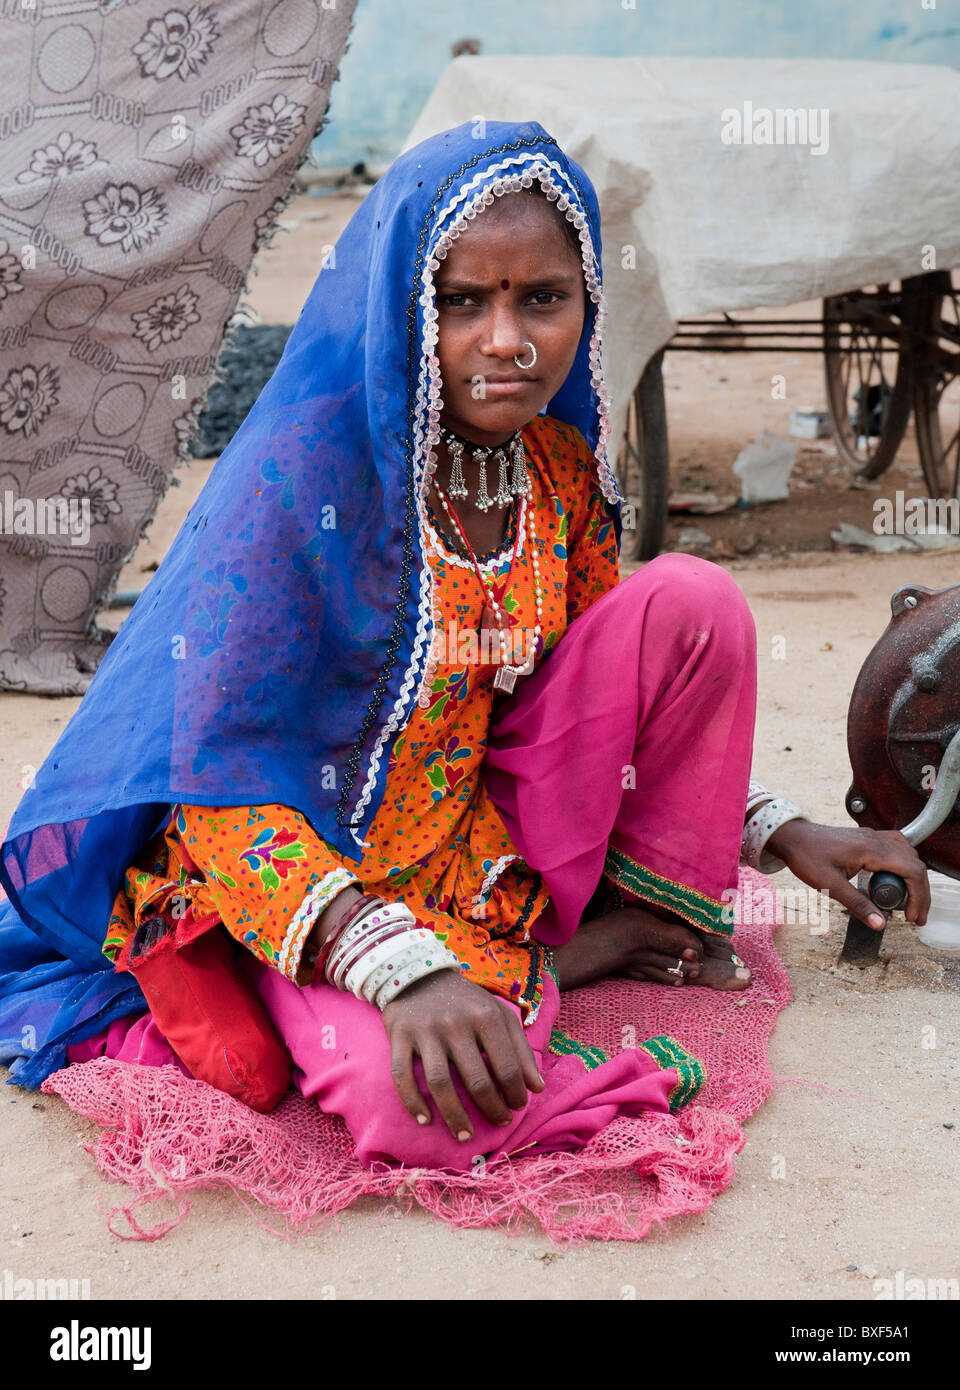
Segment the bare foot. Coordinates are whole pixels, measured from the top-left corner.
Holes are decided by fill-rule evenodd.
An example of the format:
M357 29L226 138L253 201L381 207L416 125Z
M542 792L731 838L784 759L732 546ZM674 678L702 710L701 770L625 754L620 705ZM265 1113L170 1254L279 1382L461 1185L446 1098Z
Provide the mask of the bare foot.
M752 976L750 970L739 961L726 938L696 930L687 924L659 919L656 915L638 908L625 908L648 920L636 925L642 940L632 960L620 973L637 980L654 980L659 983L693 985L724 990L740 990L748 987ZM650 919L664 930L658 933L647 925ZM697 947L695 960L687 954L691 943ZM682 977L674 973L677 967L683 971ZM677 934L672 937L665 934L672 931ZM672 955L672 959L665 960L665 955Z
M747 988L751 982L752 973L736 954L729 939L708 933L696 933L703 944L703 953L700 963L700 972L696 980L687 982L718 989L739 990Z
M571 940L553 953L561 990L579 987L599 978L615 975L667 985L696 984L714 989L741 990L750 984L750 970L734 961L731 945L725 939L698 932L684 922L666 920L636 905L617 909L582 924Z

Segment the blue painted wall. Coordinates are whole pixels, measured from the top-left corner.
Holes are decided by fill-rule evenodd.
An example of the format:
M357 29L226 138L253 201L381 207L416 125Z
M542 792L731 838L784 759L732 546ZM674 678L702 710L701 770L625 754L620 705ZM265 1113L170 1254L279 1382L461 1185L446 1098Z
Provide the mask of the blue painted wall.
M480 41L480 54L586 54L594 56L812 58L851 59L960 66L960 7L957 0L936 0L934 8L923 8L924 0L634 0L585 0L359 0L350 43L333 90L329 124L314 146L315 162L324 168L342 167L364 159L380 165L393 160L450 57L453 43L469 37Z

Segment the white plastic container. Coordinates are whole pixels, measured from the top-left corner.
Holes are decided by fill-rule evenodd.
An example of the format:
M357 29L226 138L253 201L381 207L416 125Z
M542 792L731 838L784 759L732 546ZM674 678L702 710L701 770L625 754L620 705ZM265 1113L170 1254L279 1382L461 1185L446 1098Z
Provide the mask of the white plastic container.
M936 871L927 871L931 890L931 906L927 922L917 930L919 940L933 949L952 952L960 954L960 881Z
M810 406L802 406L790 414L788 432L790 436L803 439L816 439L829 436L830 432L827 412L818 410Z

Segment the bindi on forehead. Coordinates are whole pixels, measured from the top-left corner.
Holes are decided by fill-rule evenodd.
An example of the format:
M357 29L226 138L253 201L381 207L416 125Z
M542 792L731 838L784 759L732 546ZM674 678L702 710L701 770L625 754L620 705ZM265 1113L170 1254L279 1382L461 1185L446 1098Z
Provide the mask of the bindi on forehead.
M510 285L509 279L503 278L500 283L501 289L505 290L509 289Z

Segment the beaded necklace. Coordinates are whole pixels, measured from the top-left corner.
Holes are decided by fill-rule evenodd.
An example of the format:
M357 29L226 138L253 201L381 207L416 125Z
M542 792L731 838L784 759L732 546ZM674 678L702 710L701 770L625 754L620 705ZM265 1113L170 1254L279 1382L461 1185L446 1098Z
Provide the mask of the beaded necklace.
M518 522L515 543L509 566L499 585L495 585L491 576L484 576L465 531L439 483L434 478L433 483L444 509L460 536L469 554L483 592L490 602L484 605L480 631L496 628L498 632L501 658L493 689L507 693L513 691L517 679L533 671L542 629L542 594L540 582L534 514L532 503L533 489L530 483L522 496L525 502L523 519ZM504 630L504 620L500 605L505 594L519 544L521 527L527 525L528 549L533 563L537 620L530 652L522 665L513 665L507 659L508 651Z

